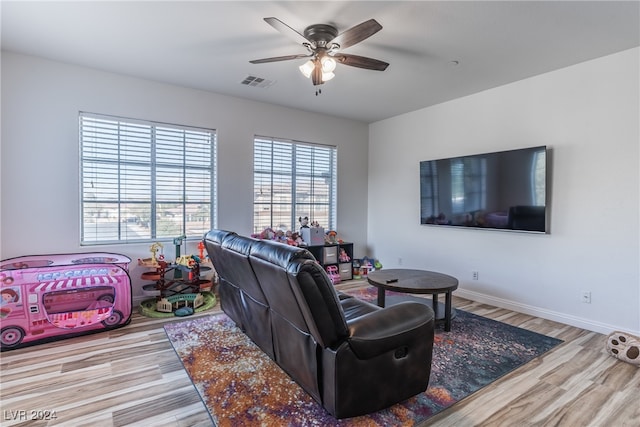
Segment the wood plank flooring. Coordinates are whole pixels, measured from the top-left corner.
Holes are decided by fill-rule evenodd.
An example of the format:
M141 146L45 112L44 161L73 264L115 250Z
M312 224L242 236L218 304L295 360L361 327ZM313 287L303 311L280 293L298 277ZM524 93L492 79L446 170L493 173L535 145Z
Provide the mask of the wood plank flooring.
M116 330L5 352L0 355L0 425L5 426L183 426L211 426L211 420L195 389L168 341L162 327L164 323L181 319L151 319L136 313L130 325ZM454 306L467 311L565 340L564 344L479 391L424 423L429 426L550 426L640 427L640 368L618 361L606 353L604 335L514 312L468 301L454 296ZM359 286L361 282L350 281L337 286L342 289ZM37 421L34 417L54 414L57 418ZM218 305L214 309L198 315L208 315L220 310Z

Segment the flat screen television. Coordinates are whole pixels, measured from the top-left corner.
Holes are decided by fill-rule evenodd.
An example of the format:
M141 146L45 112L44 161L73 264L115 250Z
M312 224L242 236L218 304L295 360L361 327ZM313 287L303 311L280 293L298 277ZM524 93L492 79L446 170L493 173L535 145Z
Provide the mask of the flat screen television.
M547 150L546 145L512 150L424 161L420 161L420 210L421 224L441 226L464 227L544 233L548 232L547 209Z

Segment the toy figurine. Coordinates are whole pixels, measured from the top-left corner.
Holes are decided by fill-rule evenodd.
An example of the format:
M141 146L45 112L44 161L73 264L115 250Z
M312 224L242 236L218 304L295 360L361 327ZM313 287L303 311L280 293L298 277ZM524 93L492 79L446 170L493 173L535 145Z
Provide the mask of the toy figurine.
M339 257L338 257L340 262L343 263L349 262L350 260L350 258L346 252L342 247L340 250Z
M309 228L308 222L309 224L309 220L308 216L304 216L306 217L299 217L299 221L301 226L301 228Z
M276 234L275 232L272 228L268 227L261 231L263 232L251 234L251 238L273 240Z
M158 265L157 252L164 247L163 246L160 242L156 242L151 245L150 249L151 255L152 253L151 260L151 264L152 266L156 266Z
M273 240L283 243L286 243L286 236L284 231L279 229L275 233Z
M204 253L205 246L203 241L200 241L198 244L199 256L200 260L204 259L205 258Z
M293 242L292 245L296 246L300 246L304 243L299 233L295 232L294 231L291 235L291 238Z

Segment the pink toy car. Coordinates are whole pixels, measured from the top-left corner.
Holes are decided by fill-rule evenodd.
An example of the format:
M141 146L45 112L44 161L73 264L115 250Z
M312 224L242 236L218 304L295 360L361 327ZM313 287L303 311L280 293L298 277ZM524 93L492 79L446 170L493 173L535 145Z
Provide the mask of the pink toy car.
M131 283L127 268L131 259L123 255L110 253L83 253L73 254L24 256L0 261L0 350L14 349L24 344L47 341L124 326L130 322L132 307Z

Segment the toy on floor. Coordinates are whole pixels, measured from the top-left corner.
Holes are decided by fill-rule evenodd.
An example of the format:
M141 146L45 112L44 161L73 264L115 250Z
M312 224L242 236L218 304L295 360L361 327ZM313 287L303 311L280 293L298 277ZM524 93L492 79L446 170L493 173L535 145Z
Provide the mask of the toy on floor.
M365 256L360 262L360 275L366 277L367 277L369 272L373 271L373 265L371 261L368 257Z
M334 265L326 266L326 270L329 276L329 277L334 285L339 283L341 282L341 278L338 269L338 267Z
M352 262L353 270L353 279L361 279L361 274L360 276L361 268L360 260L356 259L355 258Z
M607 352L614 357L620 360L640 367L640 338L626 333L616 331L610 334L607 339L606 348Z
M0 261L0 350L14 349L24 344L55 340L82 334L121 327L129 323L132 309L131 283L127 268L131 259L123 255L110 253L78 253L71 254L26 256Z

